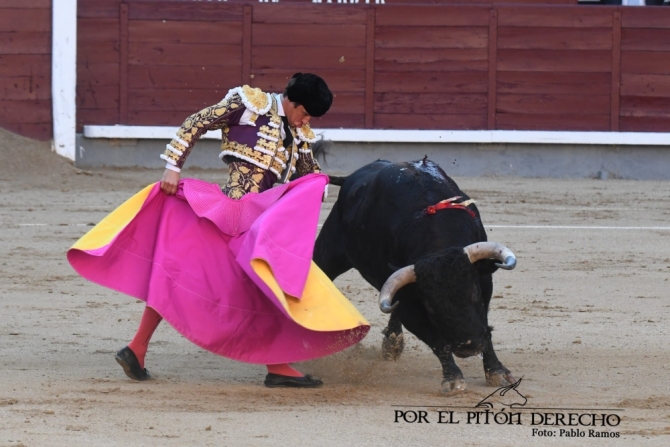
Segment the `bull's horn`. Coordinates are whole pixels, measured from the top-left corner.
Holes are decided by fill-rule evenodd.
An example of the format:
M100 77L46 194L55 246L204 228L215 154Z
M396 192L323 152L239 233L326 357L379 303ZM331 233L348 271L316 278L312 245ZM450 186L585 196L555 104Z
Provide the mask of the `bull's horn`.
M384 284L381 290L379 300L379 306L382 312L387 313L391 313L396 308L399 303L392 304L394 296L402 287L410 283L416 282L416 276L414 270L414 265L411 265L398 270L389 277Z
M482 259L496 259L502 263L495 263L497 267L508 270L512 270L516 265L516 258L513 252L502 244L491 242L480 242L464 247L464 251L472 264Z

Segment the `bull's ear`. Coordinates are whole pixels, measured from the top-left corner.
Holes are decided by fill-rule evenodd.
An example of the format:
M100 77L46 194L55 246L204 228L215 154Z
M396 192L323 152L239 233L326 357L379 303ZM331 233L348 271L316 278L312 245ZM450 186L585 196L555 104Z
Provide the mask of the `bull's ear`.
M478 261L473 264L476 269L480 275L488 275L492 274L498 270L498 268L496 265L499 261L492 259L483 259Z

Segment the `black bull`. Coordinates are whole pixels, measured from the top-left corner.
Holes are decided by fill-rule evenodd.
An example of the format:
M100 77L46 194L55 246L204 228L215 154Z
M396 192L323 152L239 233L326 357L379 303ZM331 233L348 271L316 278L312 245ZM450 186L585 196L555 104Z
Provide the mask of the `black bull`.
M487 316L493 289L492 274L499 268L512 269L516 262L513 252L501 245L488 241L476 205L467 203L452 209L440 209L431 214L427 207L460 196L453 203L462 203L470 198L434 163L425 159L421 161L395 164L387 161L377 161L367 165L345 178L331 178L332 183L341 185L339 196L316 241L314 260L329 278L333 279L352 268L357 269L365 280L381 292L380 308L391 315L384 333L383 354L386 359L397 359L404 347L402 325L430 347L441 363L443 370L442 392L449 393L467 389L462 374L452 356L466 357L481 354L487 383L493 387L515 382L508 369L499 361L493 348Z

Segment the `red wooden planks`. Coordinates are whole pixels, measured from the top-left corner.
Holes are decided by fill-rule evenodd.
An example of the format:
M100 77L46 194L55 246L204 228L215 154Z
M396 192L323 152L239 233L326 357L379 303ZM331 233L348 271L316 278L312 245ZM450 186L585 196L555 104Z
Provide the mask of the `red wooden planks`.
M129 89L128 84L129 48L130 43L129 26L129 5L125 3L121 3L119 13L119 102L119 123L124 124L128 124L128 103Z
M85 108L78 108L77 113L77 132L83 132L83 125L99 125L118 124L118 116L119 112L118 107L113 108L108 108L104 109L98 108L89 109ZM129 122L135 125L135 121L129 120Z
M536 7L526 6L511 6L504 5L496 7L499 15L499 26L539 27L563 27L571 29L578 28L607 28L612 26L612 19L611 12L604 8L576 7L569 8L561 7L550 7L540 5Z
M251 76L252 65L251 61L252 53L251 55L252 47L252 23L253 13L251 5L246 5L243 12L242 35L242 62L241 73L242 83L245 84L253 85L253 79Z
M610 114L590 115L562 114L556 115L534 114L522 114L498 113L496 116L496 128L500 130L537 130L570 131L608 131L610 126Z
M50 32L0 32L0 54L51 54L52 49Z
M622 77L621 96L639 96L662 97L670 98L670 73L663 75L639 74L624 74Z
M365 128L372 128L374 124L374 94L375 72L375 41L376 19L376 9L372 8L367 10L366 33L366 57L365 80Z
M622 41L621 45L623 50L658 51L670 51L670 27L666 29L652 29L626 28L622 29Z
M336 92L356 92L361 93L365 92L365 72L362 70L319 70L318 75L322 77L328 85L331 91ZM288 81L292 75L293 71L281 69L275 70L256 70L254 73L254 85L266 91L279 92L283 91Z
M0 126L18 134L43 140L49 140L52 134L51 81L51 2L37 0L32 2L8 0L0 0L0 99Z
M375 113L390 114L430 113L441 114L481 114L486 118L487 108L487 97L486 93L455 94L443 95L428 94L422 93L418 94L396 93L375 93Z
M451 27L470 27L477 26L481 27L488 26L489 20L489 13L490 7L486 6L469 6L461 5L453 7L418 5L405 5L401 6L391 5L377 8L377 26L417 26L424 27L428 26Z
M634 74L624 74L621 80L621 96L642 96L665 97L670 97L670 74L664 75Z
M432 93L480 93L488 91L488 72L428 72L406 73L381 72L376 74L374 92Z
M151 89L155 88L178 89L182 88L191 89L215 89L230 88L242 84L241 73L237 71L203 64L198 66L177 66L173 67L134 65L129 65L129 87L133 89Z
M51 55L35 55L31 54L11 55L4 55L0 54L0 77L33 76L49 77L51 73Z
M276 5L263 5L255 4L253 7L253 23L295 24L297 25L324 24L332 25L337 24L346 25L359 24L364 25L366 22L366 9L358 7L340 7L332 5L298 5L284 4L279 7ZM298 27L290 27L291 32ZM289 30L288 34L292 34Z
M131 89L129 97L129 110L136 111L183 110L188 110L190 114L217 103L225 96L229 89L227 86L223 88L201 89Z
M77 86L76 97L77 107L91 109L118 108L119 106L119 87L114 85L100 86L91 86L79 84Z
M499 71L540 71L563 72L611 72L611 51L595 51L585 50L581 51L559 50L533 50L499 49L497 54Z
M610 50L612 46L612 28L593 28L589 29L579 28L535 27L498 27L498 47L512 49L542 49L565 50Z
M116 24L116 37L103 40L101 39L90 38L85 35L78 35L77 50L77 64L94 64L119 63L119 54L118 21Z
M119 36L119 20L110 18L80 18L78 21L77 37L79 42L82 43L93 41L99 41L118 40Z
M670 8L652 8L646 7L644 8L622 8L622 26L625 28L663 28L670 29Z
M52 4L52 0L32 0L28 1L24 0L0 0L0 10L7 8L30 9L51 9Z
M488 96L487 101L487 128L491 130L495 129L495 118L497 99L496 82L497 84L497 65L498 37L499 26L498 25L498 14L496 10L491 10L489 16L489 31L488 54L488 59L489 67L487 78L488 83L487 90Z
M665 97L628 96L621 96L621 116L632 116L643 117L647 116L654 117L670 117L670 99Z
M51 33L51 9L0 9L0 32L42 32Z
M303 25L292 28L287 33L287 26L279 24L253 24L252 31L253 44L259 46L298 46L311 44L322 48L327 47L347 47L351 46L360 47L365 47L365 25Z
M374 124L376 128L389 129L440 129L463 130L482 130L487 128L487 118L484 113L478 114L467 114L463 113L451 114L434 114L418 113L408 114L404 113L398 114L381 114L379 113L375 115L375 120Z
M310 121L310 125L314 128L364 128L364 122L365 118L363 114L357 114L347 113L345 114L333 113L329 111L327 114L319 118L314 118Z
M153 110L149 113L143 110L129 110L129 121L138 126L173 126L177 127L181 125L187 117L199 110L199 107L189 109L177 109Z
M666 74L670 73L670 52L636 51L622 51L621 56L621 67L622 73Z
M670 117L643 117L625 116L620 118L621 128L620 130L626 132L670 132Z
M129 47L129 63L140 65L192 66L204 64L210 66L230 67L241 68L242 58L241 45L212 45L208 44L192 45L188 44L154 43L148 44L131 41Z
M620 11L613 11L612 41L612 69L611 73L612 77L611 82L612 89L611 92L610 131L619 131L620 121L620 107L621 85L621 15Z
M328 113L345 114L365 114L365 96L361 93L339 92L334 94L333 103Z
M375 53L375 68L376 72L385 71L409 71L413 72L426 71L488 71L488 52L487 48L467 49L436 49L418 48L414 49L398 48L376 48Z
M101 64L77 64L77 76L78 82L92 86L103 85L119 85L119 63L105 63Z
M130 5L129 18L132 20L173 20L196 21L240 22L243 20L243 5L202 3L184 2L161 2L160 4L149 2L137 2L133 1Z
M513 5L489 6L498 0L481 0L482 5L434 6L406 5L366 6L287 4L222 4L218 2L129 1L130 31L128 79L129 121L150 124L155 120L178 125L189 114L217 100L231 87L247 82L270 91L281 91L294 71L312 71L324 76L336 96L333 108L321 121L321 127L365 127L365 123L392 128L423 128L486 129L492 120L498 128L577 130L608 130L610 114L615 116L617 49L613 44L613 8L530 6ZM664 8L623 8L621 118L621 127L642 125L633 119L649 116L659 121L666 114L670 54ZM103 89L117 86L118 58L118 0L79 0L79 17L110 17L111 23L80 21L79 60L79 89L88 111L99 111L94 120L103 120L115 106ZM490 11L497 12L496 43L491 45ZM248 40L244 40L245 7L249 30ZM18 91L25 91L25 76ZM370 35L375 43L370 52ZM660 121L650 126L658 129Z
M28 123L24 122L11 122L4 121L0 116L0 127L17 134L30 138L43 141L48 141L52 139L53 131L52 133L53 126L51 121L44 121L38 122L32 121Z
M203 44L242 44L242 23L194 21L154 20L129 20L129 27L130 38L133 42L160 43Z
M4 100L0 102L0 122L21 123L36 123L51 122L52 116L52 107L51 100Z
M304 71L313 72L328 69L365 69L366 57L364 47L320 47L316 46L302 47L280 47L258 46L254 45L252 49L252 73L258 69L271 69L275 70L285 69L289 71Z
M402 27L398 26L378 27L376 37L376 48L486 48L488 45L488 26L483 27Z
M497 100L497 113L506 113L537 114L560 115L566 114L585 115L605 115L609 116L610 106L610 97L609 92L605 95L591 95L545 94L499 94Z
M533 94L549 93L553 94L606 95L611 92L611 76L607 73L574 73L568 72L564 73L542 72L508 72L500 71L498 75L497 89L498 93Z
M0 96L3 101L8 100L39 100L51 98L51 81L50 77L40 76L22 76L18 77L0 77Z
M77 14L78 18L119 18L119 6L122 0L78 0L77 5Z

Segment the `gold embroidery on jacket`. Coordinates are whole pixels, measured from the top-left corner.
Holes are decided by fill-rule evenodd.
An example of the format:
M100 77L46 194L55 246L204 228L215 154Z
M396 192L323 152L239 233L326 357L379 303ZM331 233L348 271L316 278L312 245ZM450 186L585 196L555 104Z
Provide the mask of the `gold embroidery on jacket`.
M237 96L201 110L186 118L183 124L176 132L176 137L172 139L168 146L174 150L167 148L161 157L169 163L180 168L181 168L193 147L195 143L202 134L209 130L221 129L227 126L228 122L226 118L226 114L238 107L241 102L241 98ZM174 151L182 152L179 154Z

